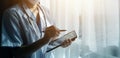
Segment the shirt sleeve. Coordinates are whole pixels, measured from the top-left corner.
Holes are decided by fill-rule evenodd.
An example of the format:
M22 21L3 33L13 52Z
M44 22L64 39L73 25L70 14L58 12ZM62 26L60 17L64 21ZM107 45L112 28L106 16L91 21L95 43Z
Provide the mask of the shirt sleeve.
M17 17L20 15L18 15L16 10L7 10L3 15L2 21L3 19L2 24L2 46L13 46L11 47L16 46L21 46L22 45L22 41L20 33L20 29L19 20L21 18Z

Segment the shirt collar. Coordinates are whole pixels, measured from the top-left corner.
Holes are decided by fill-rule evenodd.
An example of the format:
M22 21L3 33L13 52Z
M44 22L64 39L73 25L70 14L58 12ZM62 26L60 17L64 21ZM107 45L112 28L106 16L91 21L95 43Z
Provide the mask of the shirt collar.
M23 1L23 5L22 5L25 12L27 16L33 20L35 20L36 19L32 12L30 10L24 2Z

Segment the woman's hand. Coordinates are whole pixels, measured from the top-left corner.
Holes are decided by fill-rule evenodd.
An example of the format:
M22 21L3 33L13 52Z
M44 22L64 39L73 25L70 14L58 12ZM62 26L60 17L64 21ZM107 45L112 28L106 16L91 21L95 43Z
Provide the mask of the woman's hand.
M72 39L68 39L63 42L61 46L64 48L70 46L68 45L72 45L70 44L76 39L74 38Z
M58 37L60 33L59 29L54 26L51 26L45 29L47 30L43 31L45 32L44 38L46 38L48 40L55 40L56 38L57 37Z

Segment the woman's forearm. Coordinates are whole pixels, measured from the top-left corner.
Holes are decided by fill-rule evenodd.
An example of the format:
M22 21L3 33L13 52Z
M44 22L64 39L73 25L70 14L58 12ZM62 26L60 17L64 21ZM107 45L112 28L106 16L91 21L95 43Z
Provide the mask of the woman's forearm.
M50 41L45 39L50 39L48 38L43 38L29 45L23 46L14 50L13 51L13 55L18 56L23 56L28 55L34 52L42 47Z

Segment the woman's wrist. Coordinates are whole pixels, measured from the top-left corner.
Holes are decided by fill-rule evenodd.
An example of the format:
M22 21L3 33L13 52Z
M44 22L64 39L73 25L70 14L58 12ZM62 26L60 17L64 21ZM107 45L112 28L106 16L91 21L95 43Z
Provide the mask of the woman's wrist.
M51 41L51 38L47 36L45 36L42 38L45 43L47 43Z

